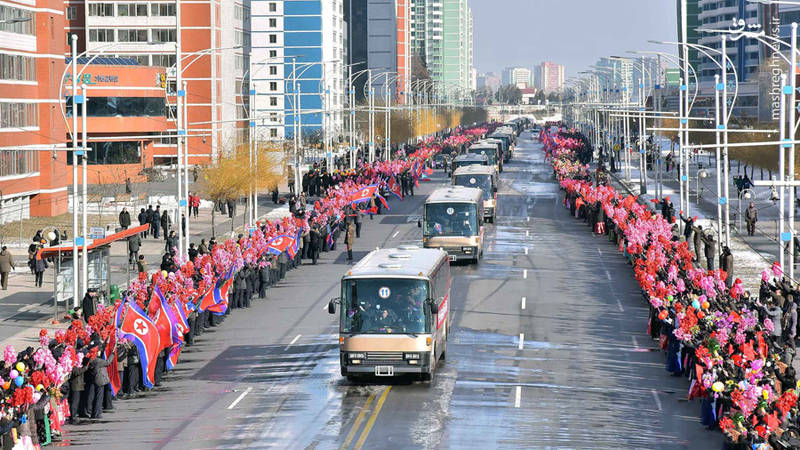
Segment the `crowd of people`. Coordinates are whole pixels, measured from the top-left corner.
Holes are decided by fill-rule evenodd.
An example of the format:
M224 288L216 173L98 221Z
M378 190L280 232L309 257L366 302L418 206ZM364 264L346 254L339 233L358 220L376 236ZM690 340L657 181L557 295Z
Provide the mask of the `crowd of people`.
M669 199L662 203L662 215L630 196L623 196L612 187L593 181L588 167L580 156L591 149L577 132L563 132L542 131L540 138L565 195L564 204L574 216L586 220L594 232L607 235L631 264L645 300L650 308L648 331L666 353L665 369L674 376L687 378L687 398L700 400L700 421L711 430L720 429L724 433L726 449L771 448L798 448L800 441L797 376L793 364L797 334L797 302L800 298L800 291L784 278L781 267L777 263L763 272L759 292L755 295L744 289L741 279L732 279L733 257L727 247L718 255L693 218L683 218L686 234L680 234ZM701 247L707 260L706 268L699 266ZM719 257L721 268L714 270L714 260Z
M98 304L98 292L88 291L68 328L51 335L45 330L41 330L39 345L17 352L11 345L5 348L0 366L0 445L22 449L35 448L58 436L64 423L102 417L103 412L114 408L113 399L135 396L160 384L164 374L178 363L181 351L209 328L219 326L234 309L251 307L254 297L265 298L269 287L306 259L315 264L321 252L334 251L342 234L349 261L353 259L353 243L361 234L362 216L370 216L390 207L384 195L391 194L402 198L401 178L409 173L415 185L425 175L425 163L444 146L466 141L487 131L482 128L468 130L458 129L442 140L421 142L409 156L393 160L360 165L354 170L336 170L330 174L330 181L317 191L302 193L292 198L291 216L272 222L260 222L254 231L219 243L214 238L189 247L188 256L178 255L167 234L164 257L160 269L149 273L138 250L142 237L157 237L171 226L168 212L151 206L139 212L139 223L149 225L147 232L128 243L129 258L139 264L139 275L113 305ZM121 227L131 226L127 211L119 216Z

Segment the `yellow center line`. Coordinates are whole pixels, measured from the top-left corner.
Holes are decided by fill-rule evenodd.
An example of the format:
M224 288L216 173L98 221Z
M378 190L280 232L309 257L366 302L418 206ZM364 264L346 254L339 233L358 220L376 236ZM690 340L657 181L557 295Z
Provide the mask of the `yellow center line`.
M340 448L340 449L344 449L348 447L352 441L355 435L359 428L361 423L366 415L368 409L374 399L375 394L373 393L369 395L369 396L356 419L353 426L347 436L346 439Z
M354 448L354 450L360 450L365 442L367 437L371 430L379 414L391 388L389 385L382 394L378 401L374 410L361 435Z

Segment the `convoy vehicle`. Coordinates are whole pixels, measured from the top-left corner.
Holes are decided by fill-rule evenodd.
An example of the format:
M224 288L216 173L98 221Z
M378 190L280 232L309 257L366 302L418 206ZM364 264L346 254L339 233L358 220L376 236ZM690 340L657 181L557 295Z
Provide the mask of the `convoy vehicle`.
M481 189L455 186L438 189L431 194L426 201L422 220L418 224L423 230L423 247L428 248L440 248L448 253L450 261L467 260L477 264L482 256L483 252L484 231L483 222L484 215L483 208L483 193Z
M503 154L497 151L497 144L481 142L474 144L467 149L467 153L473 155L485 155L488 160L488 165L494 167L498 172L502 173L502 158L499 156Z
M452 170L454 171L461 167L472 165L480 165L489 166L489 161L487 155L465 154L464 155L460 155L455 158L452 163Z
M496 216L497 194L497 173L492 166L485 166L471 165L457 169L452 178L452 184L456 186L461 186L481 189L483 194L484 220L490 223L494 223Z
M340 368L342 375L350 379L362 376L388 377L406 374L417 374L424 380L430 381L440 361L446 357L447 339L450 328L450 268L447 254L439 249L423 249L416 246L403 246L396 248L376 249L347 271L341 280L341 296L330 301L328 307L329 314L336 314L336 306L340 304L339 321Z

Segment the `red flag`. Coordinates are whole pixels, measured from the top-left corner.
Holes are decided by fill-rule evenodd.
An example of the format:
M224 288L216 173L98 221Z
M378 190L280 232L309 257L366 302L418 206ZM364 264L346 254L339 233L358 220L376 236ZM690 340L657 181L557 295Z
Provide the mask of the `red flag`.
M110 358L111 364L106 367L107 372L110 380L110 384L113 395L116 397L121 388L121 382L119 372L117 357L117 346L116 329L110 335L106 345L104 353L107 360Z
M130 303L119 330L121 334L120 336L132 340L136 346L138 351L142 369L142 381L145 386L149 388L153 388L157 357L161 348L159 333L155 325L146 314L135 303Z

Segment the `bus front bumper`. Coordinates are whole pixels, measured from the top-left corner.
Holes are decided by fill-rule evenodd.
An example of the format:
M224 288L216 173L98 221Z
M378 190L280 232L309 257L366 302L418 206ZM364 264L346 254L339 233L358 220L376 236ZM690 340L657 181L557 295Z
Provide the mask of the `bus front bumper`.
M362 360L354 360L344 353L340 355L341 371L343 375L360 375L389 376L407 374L415 374L430 373L430 352L414 352L420 354L420 359L411 361L407 360L383 361L379 361L366 359Z

